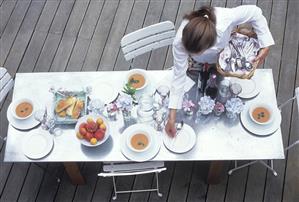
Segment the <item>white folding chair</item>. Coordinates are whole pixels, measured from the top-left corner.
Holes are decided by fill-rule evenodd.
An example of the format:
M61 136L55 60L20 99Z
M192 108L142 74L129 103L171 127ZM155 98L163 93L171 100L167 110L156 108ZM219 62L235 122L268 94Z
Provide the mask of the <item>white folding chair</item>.
M4 67L0 67L0 103L2 102L8 93L12 88L14 84L14 82L11 76ZM4 137L0 136L0 139L4 141L6 140L6 137L2 138Z
M123 53L126 60L127 61L131 60L131 66L132 64L133 58L140 55L159 48L170 45L172 44L176 33L174 24L170 21L166 21L155 24L149 26L130 33L124 36L121 40L121 49Z
M164 162L152 162L132 163L128 163L112 162L114 163L104 164L103 167L103 172L98 174L98 176L107 177L112 177L114 192L113 200L117 199L117 194L123 193L138 192L156 191L159 197L162 197L162 195L159 191L159 187L158 174L167 169L164 166ZM156 188L146 189L124 190L118 191L116 187L116 183L115 178L116 177L135 175L140 175L149 174L151 173L155 173L156 179Z
M235 161L235 165L233 169L229 170L228 173L230 175L235 171L248 166L256 163L260 163L266 167L270 170L271 170L274 176L276 176L278 175L276 171L274 169L273 160L270 160L270 165L268 165L265 161L261 160L255 160L257 161L252 161L248 163L244 164L240 166L237 165L237 161ZM295 90L295 95L291 98L289 99L279 106L280 111L286 104L287 104L296 99L297 99L297 104L298 114L299 116L299 88L298 86ZM299 140L296 141L285 148L285 151L287 151L295 146L295 145L299 144Z
M14 82L11 76L7 71L5 68L1 67L0 68L0 104L4 99L5 97L12 88L14 84Z

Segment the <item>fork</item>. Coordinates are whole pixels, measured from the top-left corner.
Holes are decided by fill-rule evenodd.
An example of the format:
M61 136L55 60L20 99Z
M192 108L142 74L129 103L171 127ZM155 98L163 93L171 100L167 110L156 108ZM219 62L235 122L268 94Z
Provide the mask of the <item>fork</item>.
M176 141L177 136L181 133L180 132L182 129L184 125L184 122L182 121L178 124L177 124L176 128L176 132L175 136L172 141L172 145L174 145Z

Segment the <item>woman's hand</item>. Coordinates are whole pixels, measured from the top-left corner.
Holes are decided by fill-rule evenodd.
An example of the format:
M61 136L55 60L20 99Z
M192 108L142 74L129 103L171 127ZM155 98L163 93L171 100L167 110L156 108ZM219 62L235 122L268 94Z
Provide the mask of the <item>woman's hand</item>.
M176 119L176 110L174 109L170 109L169 116L166 126L165 127L166 134L167 133L170 137L174 137L176 133L176 129L175 125Z
M269 53L270 49L269 47L265 47L265 48L260 49L259 53L255 59L254 58L254 62L258 61L258 66L262 64Z

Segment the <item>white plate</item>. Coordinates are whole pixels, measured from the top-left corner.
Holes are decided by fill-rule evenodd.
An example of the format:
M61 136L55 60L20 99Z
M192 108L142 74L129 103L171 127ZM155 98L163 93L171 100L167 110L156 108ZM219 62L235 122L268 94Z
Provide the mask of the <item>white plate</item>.
M50 153L53 147L54 143L53 136L38 129L39 130L33 130L28 134L24 135L22 143L22 147L24 155L31 159L39 159L44 157Z
M102 144L109 138L110 134L110 130L108 120L102 116L96 115L86 115L78 119L77 123L75 127L75 138L77 138L81 143L82 144L89 147L95 147ZM86 123L89 117L93 118L93 119L95 122L97 118L101 118L105 124L106 126L106 130L104 138L100 141L96 141L98 142L94 145L90 144L91 143L84 139L78 139L76 136L76 135L79 130L79 126L84 122Z
M176 137L173 138L169 137L164 131L163 137L163 141L165 146L171 151L177 153L184 153L189 151L193 148L196 143L197 137L196 139L196 135L193 129L189 125L185 124L184 125L182 129Z
M116 99L118 95L119 92L117 91L111 83L107 82L98 81L98 82L93 83L92 88L92 92L90 96L91 99L99 99L106 104L110 103Z
M256 83L255 79L247 79L231 78L231 81L237 83L241 85L242 89L241 93L238 95L240 98L244 98L247 99L252 98L256 96L260 93L260 89L256 84Z
M261 125L256 123L251 119L248 111L250 107L251 106L246 105L244 109L241 113L240 118L243 126L250 132L256 135L261 136L267 136L272 134L280 127L281 121L281 114L280 112L276 107L273 113L274 118L272 122L266 125Z
M120 143L121 147L121 151L125 157L131 160L138 162L142 162L150 160L156 156L160 149L161 143L162 141L159 133L153 128L147 125L143 124L136 124L129 127L121 134ZM127 136L135 131L141 130L139 129L141 128L147 131L150 136L151 134L151 138L152 142L150 146L146 151L142 152L135 152L128 148L126 141Z
M15 128L22 130L26 130L31 129L40 124L40 122L36 120L35 121L34 114L28 118L23 120L19 119L16 119L13 115L11 111L12 105L11 103L7 111L7 118L10 124ZM35 109L40 109L40 105L36 103L34 103ZM35 111L32 112L35 113Z

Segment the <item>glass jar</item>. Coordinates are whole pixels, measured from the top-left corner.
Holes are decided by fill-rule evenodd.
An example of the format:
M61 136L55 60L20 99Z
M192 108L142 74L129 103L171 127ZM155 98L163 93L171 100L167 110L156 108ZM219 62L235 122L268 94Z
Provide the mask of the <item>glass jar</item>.
M153 121L153 115L154 111L153 108L154 100L152 96L146 94L141 96L138 102L137 114L139 122L148 122Z
M217 101L218 101L223 104L225 104L227 100L229 100L231 97L230 87L231 83L230 80L226 79L223 79L220 83L218 89Z

